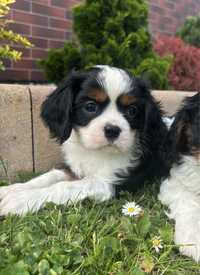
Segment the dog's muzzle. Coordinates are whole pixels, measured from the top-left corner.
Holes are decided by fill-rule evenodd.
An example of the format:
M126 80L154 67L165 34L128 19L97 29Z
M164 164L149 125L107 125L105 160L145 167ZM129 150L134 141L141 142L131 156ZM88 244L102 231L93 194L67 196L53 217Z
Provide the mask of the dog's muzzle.
M108 140L112 142L118 138L120 134L121 130L118 126L110 124L107 124L104 128L104 132L105 136Z

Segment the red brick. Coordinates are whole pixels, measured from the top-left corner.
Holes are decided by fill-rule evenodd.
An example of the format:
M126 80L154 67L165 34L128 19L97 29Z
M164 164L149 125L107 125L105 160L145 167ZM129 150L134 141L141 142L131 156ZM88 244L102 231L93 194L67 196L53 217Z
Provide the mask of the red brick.
M62 20L51 18L50 19L50 27L62 29L68 29L70 28L71 30L72 26L72 21L70 20Z
M13 64L13 68L28 69L37 69L39 67L36 62L35 60L31 59L23 59L19 61L18 61Z
M46 78L43 72L43 71L36 70L32 70L31 73L31 79L32 81L41 82L47 82Z
M11 43L9 42L11 41L7 40L3 39L5 40L0 40L0 45L3 46L4 44L4 46Z
M32 2L34 2L44 5L49 6L50 2L50 0L32 0Z
M151 10L159 14L159 15L163 15L164 14L164 10L160 7L156 5L151 5Z
M28 37L28 38L30 41L30 42L34 44L34 47L43 48L47 48L48 46L48 40L46 39L32 37Z
M47 26L48 26L48 17L43 16L35 15L28 13L21 12L19 11L15 11L14 9L13 14L13 20L16 22L21 22L38 25Z
M162 24L170 25L173 24L173 20L174 21L172 17L168 17L164 16L165 17L161 17L160 22L162 22Z
M61 31L48 28L47 30L47 28L43 28L35 26L33 26L32 29L32 35L35 36L50 38L60 39L64 39L65 35L64 36L64 31Z
M160 5L160 0L150 0L150 2L149 0L150 4ZM174 1L175 0L173 0L173 1Z
M65 42L64 41L50 40L49 43L49 48L59 48L63 47Z
M18 33L20 34L24 34L29 35L30 33L31 28L30 25L23 24L19 23L10 23L9 26L13 31Z
M41 5L36 3L32 3L32 12L44 15L56 17L63 18L65 17L65 10L60 8L53 7L49 7L44 5Z
M23 48L19 46L13 46L12 48L17 50L21 52L22 52L22 58L26 57L26 58L31 56L31 49L25 48Z
M18 0L13 4L12 4L11 8L14 9L22 10L26 11L30 11L31 9L31 1L19 0Z
M21 81L25 81L29 80L29 71L27 70L19 70L7 69L7 70L0 73L0 79L1 83L3 81L9 82L12 81L17 81L17 82Z
M65 16L66 19L73 20L73 16L71 11L66 11Z
M46 58L48 54L48 51L47 50L39 49L32 49L32 57L33 59L37 59Z
M51 0L51 5L56 6L57 6L65 8L71 7L80 3L82 1L68 0Z
M10 60L6 59L1 60L3 61L3 64L5 68L10 68L12 64ZM2 74L2 71L1 72Z
M175 7L175 4L171 2L167 2L166 5L166 7L170 8L168 9L173 9L174 11Z

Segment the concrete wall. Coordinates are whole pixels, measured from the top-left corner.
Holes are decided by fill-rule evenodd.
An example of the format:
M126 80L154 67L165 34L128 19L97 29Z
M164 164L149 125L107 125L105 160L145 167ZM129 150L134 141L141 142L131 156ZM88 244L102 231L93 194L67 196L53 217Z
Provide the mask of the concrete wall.
M57 143L49 138L49 132L44 126L40 118L40 106L44 99L54 88L53 86L39 86L7 85L1 84L0 87L0 155L1 159L0 164L0 177L7 177L12 178L18 171L29 171L33 172L46 171L61 161L61 156L59 147Z
M56 87L52 86L44 86L38 85L34 86L18 85L10 85L0 84L0 164L0 178L11 178L16 175L18 171L34 171L36 172L49 170L55 165L60 163L62 159L60 149L57 143L49 138L49 132L44 126L40 118L40 107L45 98ZM172 115L180 104L183 97L192 95L193 93L169 91L153 91L153 93L158 100L162 102L164 108L168 115Z

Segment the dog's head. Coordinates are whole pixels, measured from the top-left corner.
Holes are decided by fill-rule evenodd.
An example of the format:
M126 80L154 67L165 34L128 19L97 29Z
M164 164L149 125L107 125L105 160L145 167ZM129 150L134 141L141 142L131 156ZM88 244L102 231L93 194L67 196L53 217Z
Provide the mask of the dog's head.
M174 160L174 156L179 160L181 156L186 155L194 156L196 158L200 161L200 93L198 93L192 97L188 97L184 100L180 110L176 114L174 122L169 133L170 139L169 139L173 147L172 152L174 154L173 158Z
M136 137L140 134L143 135L148 132L157 131L158 122L161 118L160 112L157 106L144 83L140 79L134 78L124 70L107 66L98 66L86 72L72 72L63 82L46 100L43 104L41 116L49 128L53 136L57 138L62 143L68 139L73 128L83 146L89 149L116 148L120 151L129 151L135 142Z

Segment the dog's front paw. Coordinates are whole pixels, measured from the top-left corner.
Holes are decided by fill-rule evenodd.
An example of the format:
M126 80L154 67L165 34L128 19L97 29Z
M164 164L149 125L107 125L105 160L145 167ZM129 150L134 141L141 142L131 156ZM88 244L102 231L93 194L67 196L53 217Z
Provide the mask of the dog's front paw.
M39 189L29 190L31 189L21 188L16 188L18 189L13 189L8 192L5 191L4 195L0 202L0 216L4 216L10 214L24 215L28 212L35 212L40 208L44 201L43 200L41 196L40 191Z
M179 250L181 254L189 257L194 259L197 263L198 262L200 261L200 244L196 244L192 243L194 244L186 244L180 247Z
M189 219L189 221L186 217L186 222L182 223L178 222L176 222L175 229L175 243L180 246L179 247L180 252L184 255L193 258L196 262L200 262L200 218L199 216L197 217L192 217L195 219Z

